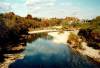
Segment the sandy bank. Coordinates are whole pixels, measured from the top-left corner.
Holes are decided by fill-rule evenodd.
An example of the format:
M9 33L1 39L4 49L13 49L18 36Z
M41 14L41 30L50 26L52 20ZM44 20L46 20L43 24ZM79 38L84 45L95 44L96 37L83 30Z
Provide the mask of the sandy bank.
M56 43L61 44L59 43L67 44L67 41L70 34L70 32L74 32L76 35L78 33L78 29L77 31L64 31L63 33L55 32L49 32L48 35L53 36L53 42Z
M100 50L93 49L92 47L87 46L87 43L85 42L81 42L82 49L78 48L73 48L74 45L70 45L70 47L79 52L80 54L85 55L95 60L96 61L100 62ZM67 41L70 34L72 32L77 35L78 31L64 31L64 33L54 32L50 32L47 34L53 36L53 42L58 44L63 43L63 44L67 44Z

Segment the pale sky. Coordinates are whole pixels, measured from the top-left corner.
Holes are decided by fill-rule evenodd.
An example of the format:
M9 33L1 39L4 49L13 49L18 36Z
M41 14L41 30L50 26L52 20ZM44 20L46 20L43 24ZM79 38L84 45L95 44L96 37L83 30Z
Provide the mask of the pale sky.
M13 12L18 15L22 16L26 16L28 14L32 14L33 17L49 17L47 18L51 17L55 17L62 18L68 16L74 16L80 18L89 19L93 18L97 16L100 16L100 0L0 0L0 13L7 12Z

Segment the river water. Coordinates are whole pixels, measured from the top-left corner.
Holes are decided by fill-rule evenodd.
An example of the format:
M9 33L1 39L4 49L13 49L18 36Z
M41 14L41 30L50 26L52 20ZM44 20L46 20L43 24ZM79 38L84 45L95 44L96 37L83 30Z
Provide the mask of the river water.
M24 54L26 56L23 59L19 59L17 60L11 64L10 64L9 68L99 68L100 67L93 63L86 56L83 56L75 52L69 47L68 44L65 44L65 42L62 41L61 39L64 39L65 40L64 38L61 38L61 35L63 37L63 35L62 34L56 35L57 33L54 32L52 33L51 31L50 33L47 34L50 34L44 38L44 37L39 37L38 39L35 40L35 41L33 41L31 43L27 43L27 45L24 51L21 53ZM68 36L68 33L66 34L66 32L64 33L66 36ZM57 36L52 38L51 36ZM52 34L54 33L55 35ZM50 37L49 35L51 35ZM64 37L67 38L67 37ZM56 39L56 42L55 42ZM58 37L59 37L59 38ZM58 41L57 41L58 40Z

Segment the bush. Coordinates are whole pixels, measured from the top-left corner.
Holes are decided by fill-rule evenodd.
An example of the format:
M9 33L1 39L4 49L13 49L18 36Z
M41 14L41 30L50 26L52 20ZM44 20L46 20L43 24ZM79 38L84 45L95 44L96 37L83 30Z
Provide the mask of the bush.
M67 42L72 45L77 46L79 46L80 45L79 36L78 36L75 34L71 32L68 38L68 41Z

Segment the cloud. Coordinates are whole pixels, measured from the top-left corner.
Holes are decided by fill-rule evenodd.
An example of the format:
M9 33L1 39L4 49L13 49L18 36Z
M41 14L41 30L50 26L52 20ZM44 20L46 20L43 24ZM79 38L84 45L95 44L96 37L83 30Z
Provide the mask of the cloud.
M48 11L49 9L47 8L54 7L55 6L56 0L27 0L25 4L26 4L28 8L28 12L33 14L36 13L37 14L38 13L42 13L44 11Z
M0 0L0 12L7 12L11 11L16 13L17 14L22 16L26 16L28 14L32 14L33 16L42 17L60 17L73 16L81 18L90 18L91 16L93 17L94 15L94 17L98 15L100 15L100 11L98 7L97 9L95 6L95 8L87 6L88 7L82 6L82 5L72 1L68 0L16 0L12 2L11 0L4 0L6 1L2 0L2 1ZM99 11L96 11L97 10Z
M58 3L57 0L27 0L25 4L28 6L28 12L34 16L38 16L41 17L39 16L44 17L60 17L71 16L71 15L75 16L77 13L78 15L78 13L80 10L80 8L74 5L70 2L62 2Z
M69 2L64 2L58 3L57 0L26 0L26 2L21 4L22 3L12 3L2 2L4 3L0 2L0 10L2 10L2 12L8 11L6 12L11 11L12 11L19 15L24 16L26 16L28 14L32 14L33 16L46 17L61 17L70 16L74 16L78 14L79 14L80 10L80 8L76 6Z
M55 0L27 0L26 3L26 5L30 6L39 5L44 5L42 4L47 5L52 5L57 1Z
M65 6L65 5L70 6L73 4L70 2L63 2L61 3L60 4L60 5Z
M0 12L7 12L11 10L11 4L10 3L0 2Z

